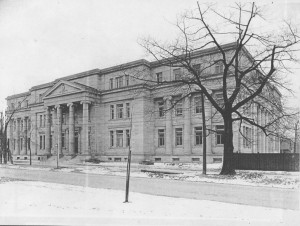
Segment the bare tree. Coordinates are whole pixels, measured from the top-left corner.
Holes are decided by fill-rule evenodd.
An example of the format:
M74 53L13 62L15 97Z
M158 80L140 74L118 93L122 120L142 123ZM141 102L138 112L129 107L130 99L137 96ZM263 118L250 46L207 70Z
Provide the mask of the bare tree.
M278 89L287 89L283 79L284 74L288 69L288 63L295 61L294 54L300 38L290 23L285 23L281 33L272 32L268 33L255 27L263 18L260 9L255 3L249 4L237 3L227 10L219 10L212 5L202 7L198 2L197 10L185 13L178 21L176 25L179 31L179 36L173 41L169 43L162 43L152 38L142 39L140 43L156 61L157 65L183 69L182 73L174 78L166 81L162 81L159 85L171 85L176 89L184 89L185 93L182 98L190 95L194 92L203 93L215 109L221 116L224 122L224 145L222 174L235 174L233 163L233 122L245 123L258 128L266 135L274 134L281 119L285 116L280 99L281 95ZM259 107L273 114L269 122L260 122L251 114L247 114L248 110ZM137 73L137 79L143 80L150 85L154 85L155 79L141 76ZM201 58L201 62L197 62L198 66L196 67L196 58L201 53L209 55ZM219 87L210 85L209 82L213 76ZM213 68L218 68L219 74L210 73ZM208 52L217 52L218 54L212 54ZM223 45L230 42L230 45Z
M21 100L18 104L17 106L12 109L7 111L5 115L1 112L1 116L0 123L1 123L0 128L0 152L1 150L0 158L0 162L2 165L2 157L3 159L3 163L7 165L8 157L13 165L13 163L12 154L10 148L9 148L7 132L8 128L15 113L21 108L21 104L27 99L27 96Z

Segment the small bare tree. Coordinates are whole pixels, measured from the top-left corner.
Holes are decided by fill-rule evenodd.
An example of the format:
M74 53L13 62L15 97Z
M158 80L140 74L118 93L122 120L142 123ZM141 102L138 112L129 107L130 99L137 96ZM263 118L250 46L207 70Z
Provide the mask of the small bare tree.
M0 162L2 165L2 160L4 164L7 164L8 159L8 157L13 165L13 163L12 154L10 148L9 148L7 132L8 128L13 117L17 111L21 108L21 104L27 99L27 96L21 100L15 108L12 109L7 111L5 115L1 112L1 116L0 123L1 123L0 128L0 152L1 150L0 158ZM2 159L3 157L3 161Z
M258 128L267 135L277 127L279 122L285 115L280 100L281 96L279 89L286 88L283 78L283 73L288 70L287 65L290 61L295 61L293 54L299 41L299 37L290 23L286 23L281 33L267 33L255 27L262 16L260 9L255 3L249 4L238 3L229 8L228 11L218 9L211 5L202 7L198 2L196 11L185 13L178 21L176 25L179 31L179 36L171 43L162 43L152 38L142 39L140 43L152 57L156 60L158 65L182 69L182 75L171 80L163 81L158 85L169 84L178 89L185 87L185 97L196 91L203 93L215 109L222 116L224 123L224 145L222 174L234 174L233 155L233 122L243 122ZM253 106L262 108L266 111L272 112L272 116L270 121L262 123L255 119L253 115L244 113L249 109L253 109ZM195 55L200 52L205 52L208 47L219 54L201 58L200 67L195 65ZM213 75L219 85L218 91L220 95L216 98L215 92L211 93L209 81ZM149 84L153 83L153 79L139 76L137 79L143 80ZM211 73L212 69L218 67L219 71L217 75ZM229 48L225 43L232 42Z

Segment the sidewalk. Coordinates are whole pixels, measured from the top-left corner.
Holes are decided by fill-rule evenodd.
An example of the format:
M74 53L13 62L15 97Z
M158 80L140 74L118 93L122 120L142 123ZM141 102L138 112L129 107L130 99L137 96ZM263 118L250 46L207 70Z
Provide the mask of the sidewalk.
M172 180L197 181L213 183L217 183L234 184L254 186L262 186L283 188L290 189L299 189L300 185L299 181L300 173L298 172L270 171L254 171L236 170L236 175L227 176L219 175L222 165L221 163L207 164L207 175L202 175L202 164L198 163L176 163L178 164L170 163L156 163L153 165L144 165L135 163L131 163L131 177L135 177L158 178ZM126 176L126 170L127 162L102 162L98 164L85 162L79 162L76 158L69 160L60 159L58 170L56 159L50 158L48 161L40 164L32 165L0 165L0 167L5 167L21 169L36 170L43 170L60 172L79 173ZM152 172L141 172L146 170Z

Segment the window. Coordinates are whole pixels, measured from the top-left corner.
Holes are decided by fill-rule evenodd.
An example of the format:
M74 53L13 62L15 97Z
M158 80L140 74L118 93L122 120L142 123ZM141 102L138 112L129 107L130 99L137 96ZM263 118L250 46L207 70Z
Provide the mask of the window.
M217 125L216 128L216 144L224 144L224 126L222 125Z
M123 118L123 104L118 104L116 105L117 107L117 118L121 118L119 119Z
M202 137L203 139L202 134L202 127L195 127L195 145L201 145L202 143Z
M61 138L62 144L62 148L65 148L65 133L62 133L61 135L62 137Z
M50 135L50 148L51 150L53 145L53 141L52 138L53 140L53 135Z
M31 150L31 139L29 137L27 140L27 144L28 150Z
M29 102L27 99L25 102L25 107L28 108Z
M49 117L50 125L51 127L53 124L53 116L54 115L50 114L50 119Z
M181 70L179 67L178 69L174 69L173 72L175 79L176 80L180 80L182 76L181 75Z
M64 112L62 115L62 124L65 125L66 125L66 114Z
M176 128L175 131L175 136L176 140L175 138L176 142L175 145L177 146L182 145L182 128Z
M243 144L244 148L250 148L251 146L251 128L249 128L245 126L243 126Z
M23 120L21 118L21 131L23 131Z
M158 129L158 146L161 147L159 146L164 146L165 144L165 130L163 129Z
M44 115L43 127L45 127L46 123L46 115Z
M123 77L117 77L116 80L116 88L120 88L123 87Z
M21 102L18 102L18 108L21 108Z
M39 102L42 102L42 94L39 94Z
M130 118L130 103L126 103L126 117L129 118Z
M110 78L109 83L109 89L113 89L114 88L113 85L113 78Z
M15 151L16 147L16 139L14 139L13 142L13 148Z
M23 150L23 138L20 138L20 150Z
M215 94L215 101L219 104L220 104L224 103L223 98L223 94L220 92L216 93Z
M45 135L43 135L43 149L45 149Z
M177 104L175 106L175 112L176 116L182 116L183 112L182 107L182 100L175 100L175 103L173 104Z
M116 132L116 136L117 140L116 145L118 147L123 147L123 130L117 130Z
M196 71L197 75L200 75L201 71L201 65L199 64L194 64L193 67L194 70Z
M200 96L196 96L194 99L195 111L195 113L201 113L202 111L202 104L201 97Z
M223 73L223 63L221 62L217 62L215 65L215 73L218 74Z
M40 135L40 149L43 149L43 137L44 136Z
M91 122L91 113L92 113L91 109L91 105L89 105L88 108L88 122Z
M28 118L28 129L30 132L31 128L31 120L32 119Z
M130 130L126 130L126 147L129 147L130 145Z
M164 103L165 102L161 101L159 102L158 103L158 107L159 117L164 117Z
M114 131L110 131L110 147L113 147L114 145Z
M14 132L16 129L16 120L14 120L13 124L14 122Z
M129 75L125 75L125 86L129 86Z
M110 105L110 119L114 119L114 105Z
M162 79L162 72L158 72L160 73L156 73L156 77L158 85L160 82L161 84L163 80Z
M15 108L14 103L11 103L11 109L14 110Z
M76 113L74 114L75 118L74 116L75 120L75 123L78 124L78 121L79 117L78 113Z
M40 117L40 124L39 122L40 126L41 128L42 126L43 120L43 116L41 114Z
M90 149L91 145L91 127L89 127L88 132L88 146Z

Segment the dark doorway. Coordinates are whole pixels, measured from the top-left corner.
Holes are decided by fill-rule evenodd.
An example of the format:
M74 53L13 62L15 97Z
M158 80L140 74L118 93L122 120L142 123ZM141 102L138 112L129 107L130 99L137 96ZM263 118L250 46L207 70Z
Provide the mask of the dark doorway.
M75 136L74 147L74 153L77 154L78 154L78 132L75 132Z

